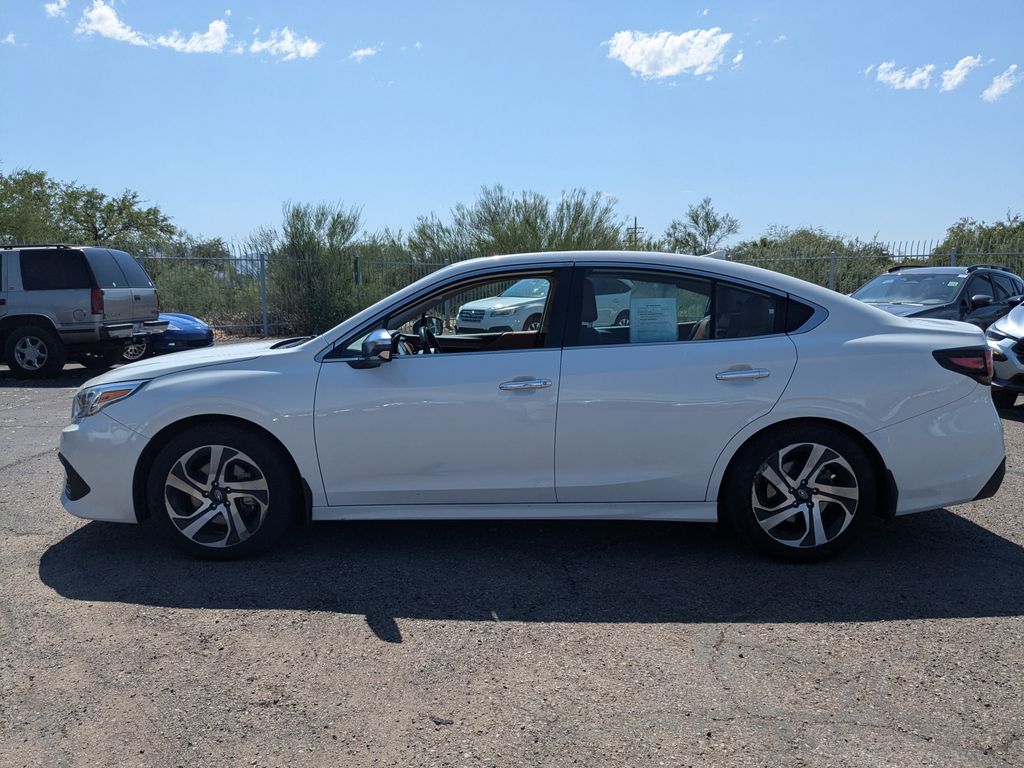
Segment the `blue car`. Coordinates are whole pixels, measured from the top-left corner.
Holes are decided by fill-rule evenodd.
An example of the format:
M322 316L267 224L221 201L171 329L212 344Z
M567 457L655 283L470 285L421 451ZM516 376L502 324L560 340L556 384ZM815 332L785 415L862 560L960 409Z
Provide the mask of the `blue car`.
M133 362L151 356L192 349L213 346L213 331L206 323L192 316L179 313L160 313L159 320L169 322L165 333L133 338L125 347L123 358L124 362Z

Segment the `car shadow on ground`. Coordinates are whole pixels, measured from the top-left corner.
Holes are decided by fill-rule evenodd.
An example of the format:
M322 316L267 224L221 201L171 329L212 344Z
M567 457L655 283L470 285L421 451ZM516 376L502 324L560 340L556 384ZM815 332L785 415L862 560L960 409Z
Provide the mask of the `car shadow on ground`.
M396 619L411 618L478 621L597 622L832 622L1024 615L1024 548L948 511L942 509L876 526L857 547L830 561L806 567L761 559L713 526L695 524L567 521L322 523L295 532L278 550L257 559L220 563L197 561L180 554L146 526L88 523L48 549L40 559L40 579L65 598L84 601L110 601L175 608L282 609L361 614L381 640L401 642Z
M34 379L20 379L12 376L8 367L0 365L0 386L13 388L52 389L78 387L91 378L100 375L101 371L88 370L80 366L69 366L52 378Z

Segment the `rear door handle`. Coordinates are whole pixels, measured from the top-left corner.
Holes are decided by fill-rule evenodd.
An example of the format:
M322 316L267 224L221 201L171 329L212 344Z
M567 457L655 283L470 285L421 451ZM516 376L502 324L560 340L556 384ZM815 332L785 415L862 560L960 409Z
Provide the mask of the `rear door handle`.
M771 372L766 369L758 368L756 369L748 369L727 371L723 371L716 374L716 379L720 381L727 381L748 380L763 379L769 377Z
M532 379L530 380L518 380L510 381L499 384L499 389L505 391L516 391L542 389L552 386L552 381L549 379Z

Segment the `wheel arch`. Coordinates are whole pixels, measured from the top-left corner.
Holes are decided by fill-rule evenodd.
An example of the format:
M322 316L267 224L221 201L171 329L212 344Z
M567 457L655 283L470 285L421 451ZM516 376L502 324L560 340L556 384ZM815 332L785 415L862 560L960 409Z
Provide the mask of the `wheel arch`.
M894 477L877 448L863 433L846 423L822 417L801 417L781 420L764 426L747 436L729 457L716 490L716 497L719 521L722 521L723 488L731 481L730 476L737 459L752 441L775 430L796 425L813 425L825 426L835 429L845 434L857 443L864 451L876 474L877 495L875 511L878 516L888 518L894 516L898 499L898 491Z
M237 426L253 431L269 441L278 448L286 459L289 471L293 474L301 491L302 498L296 500L296 513L302 523L311 520L312 498L310 488L307 481L302 475L294 458L286 446L275 435L259 424L243 418L221 414L211 413L190 416L165 426L150 439L137 461L132 480L132 492L136 518L140 522L150 516L146 498L147 494L146 481L156 455L170 441L191 427L200 425L208 426L212 423Z
M39 326L55 334L60 337L53 318L43 314L18 314L14 315L10 315L0 318L0 347L6 342L7 336L13 330L19 327L30 326Z

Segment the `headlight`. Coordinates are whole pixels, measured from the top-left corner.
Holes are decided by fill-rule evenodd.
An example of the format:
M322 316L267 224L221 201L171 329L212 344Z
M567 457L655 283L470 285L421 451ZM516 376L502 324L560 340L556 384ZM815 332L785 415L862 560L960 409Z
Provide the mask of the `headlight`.
M516 313L520 310L519 306L491 310L490 314L492 317L503 316L508 316L512 315Z
M995 330L990 327L986 332L986 337L993 340L1000 341L1012 337Z
M72 419L76 421L96 413L108 405L128 397L142 387L146 380L137 380L110 384L103 384L85 388L76 393L73 401L72 414Z
M184 330L173 321L169 321L166 330L171 331L179 331Z

